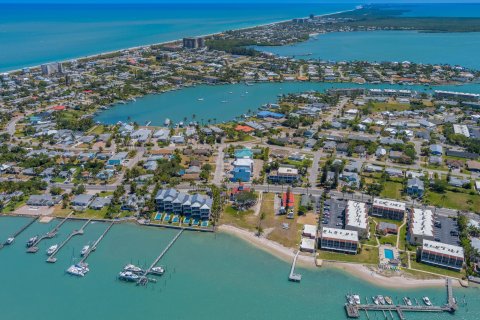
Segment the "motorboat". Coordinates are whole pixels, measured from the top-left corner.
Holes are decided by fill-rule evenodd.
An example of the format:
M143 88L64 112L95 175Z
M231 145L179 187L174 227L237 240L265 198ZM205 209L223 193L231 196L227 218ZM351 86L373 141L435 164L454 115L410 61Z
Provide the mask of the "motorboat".
M379 305L380 303L377 297L375 296L373 296L372 299L375 305Z
M353 295L348 294L346 295L346 299L348 303L348 304L353 305L355 303L354 300Z
M406 305L408 306L412 306L412 302L409 297L404 297L403 299Z
M140 276L132 272L128 271L123 271L125 272L120 272L118 278L121 280L129 282L134 282L139 280Z
M428 306L432 306L432 304L429 298L430 297L424 296L422 299L425 304L426 305Z
M126 272L138 273L142 273L145 271L141 269L142 268L136 266L132 264L128 264L124 267L123 271Z
M32 247L34 245L38 238L38 236L33 236L35 237L30 238L27 243L26 246L28 247Z
M359 295L357 294L356 294L352 295L352 296L354 300L355 304L359 305L361 304L361 300Z
M386 302L383 296L382 295L378 295L377 297L379 302L381 305L385 305L386 303Z
M199 98L196 100L200 101L204 101L204 98Z
M51 246L50 246L47 251L47 255L49 255L49 256L53 254L58 248L58 244L56 244Z
M391 297L387 296L385 296L385 300L388 305L392 305L393 303L393 301Z
M165 269L163 267L159 266L157 267L153 267L150 272L151 274L156 275L163 275L165 273Z
M90 247L89 245L85 245L82 249L81 252L81 256L83 256L89 251Z
M166 126L169 126L171 122L172 121L168 118L166 118L164 122L165 127Z
M10 237L6 240L5 244L7 245L11 245L14 241L15 239L14 237Z

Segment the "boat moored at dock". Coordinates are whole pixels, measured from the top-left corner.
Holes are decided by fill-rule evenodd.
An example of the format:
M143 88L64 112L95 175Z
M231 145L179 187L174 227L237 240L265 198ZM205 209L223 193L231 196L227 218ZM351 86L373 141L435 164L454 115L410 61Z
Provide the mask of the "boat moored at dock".
M34 245L38 238L38 236L35 236L33 237L28 240L26 245L28 249L29 248L32 247Z
M46 253L50 256L51 255L58 249L58 244L57 244L50 246L47 251Z

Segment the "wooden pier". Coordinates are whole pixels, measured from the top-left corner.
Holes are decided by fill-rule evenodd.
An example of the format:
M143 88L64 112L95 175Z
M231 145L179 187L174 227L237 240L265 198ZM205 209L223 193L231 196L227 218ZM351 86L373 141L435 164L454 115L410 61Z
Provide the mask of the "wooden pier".
M301 274L299 274L295 273L295 268L297 259L300 252L298 250L297 253L296 253L291 267L288 279L293 282L300 282L302 277Z
M69 240L75 236L84 234L84 228L89 224L91 220L86 221L83 226L78 230L74 230L58 247L47 259L46 262L53 263L54 263L58 260L57 259L55 256L60 250L62 248L67 244Z
M29 227L38 220L39 217L33 218L30 222L25 225L11 236L10 238L11 238L15 239ZM2 244L0 244L0 249L4 247L5 244L7 244L7 241L6 241Z
M84 264L87 259L92 252L96 250L96 248L101 241L102 241L105 236L110 230L115 223L113 220L105 230L84 255L78 264L80 265Z
M27 250L28 253L35 253L39 250L38 246L41 241L45 239L50 239L56 236L57 233L60 228L70 217L73 213L73 211L72 211L50 231L47 233L38 238L36 242L29 248Z
M382 311L383 313L388 312L392 315L392 312L396 312L401 320L406 320L404 312L445 312L454 313L457 309L457 305L453 297L453 290L452 288L451 279L446 279L447 295L447 303L442 306L436 306L418 305L420 304L410 306L404 305L390 305L362 304L358 305L345 303L345 307L348 318L360 318L360 310L365 311L368 316L368 311Z
M147 276L151 273L152 268L154 268L158 263L161 259L173 245L183 232L185 230L183 229L182 228L170 242L167 246L153 262L150 266L151 267L147 268L137 282L137 285L145 285L147 284L149 280Z

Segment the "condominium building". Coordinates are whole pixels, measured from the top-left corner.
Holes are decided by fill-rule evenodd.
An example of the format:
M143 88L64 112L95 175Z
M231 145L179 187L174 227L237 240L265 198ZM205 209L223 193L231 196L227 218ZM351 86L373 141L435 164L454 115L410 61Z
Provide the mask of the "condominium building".
M212 204L212 199L199 194L192 195L173 189L162 189L157 192L155 199L156 207L158 211L182 215L200 219L208 219L210 216Z
M353 254L356 254L359 246L358 233L355 231L340 229L324 227L322 229L320 243L322 249L336 251Z
M428 240L423 240L423 244L421 250L421 261L425 263L434 265L445 268L457 270L461 270L464 262L464 251L462 247Z
M388 219L397 220L403 220L405 213L406 208L405 203L389 200L378 198L374 199L374 200L371 212L371 215Z
M291 184L296 182L300 179L300 175L298 173L298 169L290 167L285 166L281 166L275 171L270 172L268 176L269 181L273 183L284 183Z
M183 38L183 47L189 49L194 49L201 48L205 47L205 42L204 38L200 37L195 37L197 38Z
M360 238L366 238L368 235L368 225L367 208L365 203L349 200L346 207L345 212L345 229L355 231L357 231Z
M419 209L415 208L410 215L409 224L409 231L407 236L408 240L411 244L419 244L423 243L423 240L434 240L434 235L433 231L434 227L434 216L431 210L427 210Z

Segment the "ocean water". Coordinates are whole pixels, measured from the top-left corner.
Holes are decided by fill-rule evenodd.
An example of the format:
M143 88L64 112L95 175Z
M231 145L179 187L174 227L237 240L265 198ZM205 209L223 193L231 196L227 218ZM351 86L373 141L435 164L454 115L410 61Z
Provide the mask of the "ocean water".
M395 9L408 10L402 14L402 16L411 17L460 17L464 18L473 17L480 17L480 3L456 3L455 4L453 0L452 3L442 3L428 4L424 3L410 4L392 4L388 6Z
M389 85L360 85L349 83L326 83L304 82L286 82L284 83L261 83L250 86L243 84L224 85L212 86L203 85L165 93L157 95L149 95L127 104L119 104L99 113L95 118L96 121L107 124L114 124L120 121L127 122L134 121L141 125L149 121L154 125L163 125L166 118L178 123L186 117L188 122L192 120L195 113L195 121L206 124L231 120L248 112L248 110L254 111L264 104L276 102L279 94L296 93L312 90L323 91L330 88L340 88L351 87L413 89L419 91L428 91L429 87L421 86ZM434 88L441 89L480 93L480 84L471 84L462 86L440 86ZM198 101L201 97L204 101Z
M423 33L415 31L362 31L360 32L341 32L324 34L311 38L307 41L293 45L272 47L254 47L260 50L283 56L293 57L299 59L317 59L337 61L350 61L355 60L375 62L390 61L410 61L418 63L459 65L470 68L480 69L480 60L472 52L480 52L480 32L464 33Z
M444 288L428 288L413 290L391 290L372 285L334 269L297 269L303 276L301 283L290 283L287 278L291 265L232 236L221 234L210 234L185 232L160 262L169 270L157 283L142 287L116 280L116 275L124 264L131 262L140 265L147 265L162 251L175 234L174 230L141 227L131 224L115 225L88 260L91 270L85 278L75 278L64 273L83 245L95 239L107 226L102 223L95 223L88 226L84 235L75 238L59 253L57 263L48 265L44 251L47 247L64 239L71 230L80 226L83 222L67 222L60 230L58 237L41 244L41 251L34 255L25 253L25 242L32 235L51 229L57 222L47 224L36 223L18 238L13 246L0 250L1 271L0 276L0 299L2 307L2 319L8 320L29 319L71 320L96 319L131 319L146 318L169 319L327 319L346 319L343 307L346 292L356 292L362 296L362 300L377 294L390 295L397 301L406 296L419 299L427 294L435 304L444 304L446 292ZM480 297L478 288L455 289L454 294L461 303L459 311L453 316L449 314L406 314L407 319L437 320L450 319L476 320L480 309ZM0 238L3 239L28 220L24 218L0 217ZM383 319L383 314L370 312L370 319Z
M44 63L80 57L124 48L173 40L188 36L193 36L219 32L231 29L251 26L315 14L331 13L355 8L353 4L251 4L108 4L0 4L0 72Z

